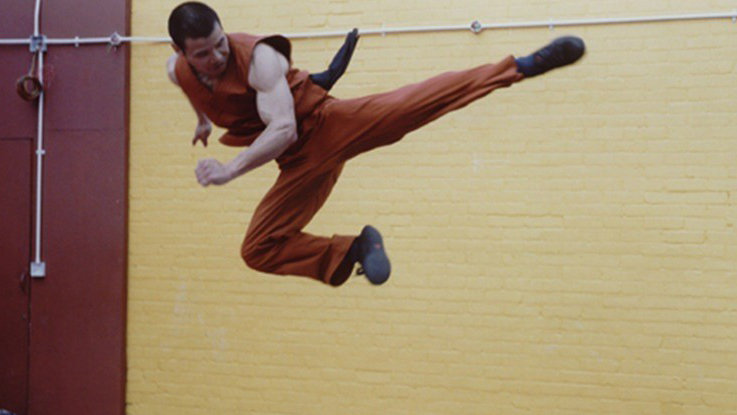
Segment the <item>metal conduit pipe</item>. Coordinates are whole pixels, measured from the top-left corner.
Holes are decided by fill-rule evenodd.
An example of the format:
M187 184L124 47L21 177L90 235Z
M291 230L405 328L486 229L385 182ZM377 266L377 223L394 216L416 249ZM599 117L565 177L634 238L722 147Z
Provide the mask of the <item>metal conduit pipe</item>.
M30 265L30 273L33 278L43 278L46 274L45 263L41 259L41 250L42 234L41 230L42 222L42 213L43 157L45 153L43 143L44 121L44 89L42 86L38 99L38 104L36 152L36 191L35 224L35 259ZM34 37L38 38L40 34L40 16L41 0L36 0L34 22ZM44 47L40 47L35 53L38 53L38 79L43 87Z
M38 36L40 33L40 0L36 0L35 4L34 15L34 36Z
M733 23L737 22L737 9L729 12L719 12L628 17L577 19L570 19L558 20L554 19L534 21L483 24L477 20L468 25L424 26L391 28L385 27L360 31L360 35L385 35L389 34L454 31L464 31L469 30L475 33L485 30L525 28L547 28L581 26L627 24L650 23L700 20L731 19ZM167 43L171 41L169 37L125 37L114 33L108 37L72 38L65 38L47 39L46 44L63 45L106 44L117 46L123 43ZM345 36L346 31L328 31L324 32L310 32L286 34L284 36L292 39L341 37ZM0 39L0 45L19 45L30 44L30 39Z

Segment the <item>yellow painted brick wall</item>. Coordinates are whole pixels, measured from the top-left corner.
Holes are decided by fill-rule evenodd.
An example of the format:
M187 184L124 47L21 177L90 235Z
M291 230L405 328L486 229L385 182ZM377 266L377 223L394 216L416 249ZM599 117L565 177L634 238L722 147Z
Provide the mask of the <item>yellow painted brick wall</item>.
M561 30L536 29L363 37L348 73L333 91L337 97L353 97L383 91L436 74L530 51L556 35L573 32L586 38L590 52L580 65L500 91L409 136L397 144L350 161L330 200L307 229L317 234L355 233L367 222L383 230L394 266L390 283L376 288L357 277L337 290L306 279L262 275L246 268L239 256L240 243L254 207L277 176L272 164L221 188L199 188L192 173L198 158L231 159L237 152L216 144L206 149L189 145L196 121L184 97L166 78L163 65L171 50L164 45L135 45L132 56L130 247L127 410L130 415L181 414L737 414L737 61L737 26L728 20L590 27ZM213 0L227 30L265 33L467 23L660 14L733 10L736 2L719 0L523 1L480 0L438 1L251 1ZM162 35L174 1L133 0L133 35ZM294 40L296 67L322 70L342 39Z

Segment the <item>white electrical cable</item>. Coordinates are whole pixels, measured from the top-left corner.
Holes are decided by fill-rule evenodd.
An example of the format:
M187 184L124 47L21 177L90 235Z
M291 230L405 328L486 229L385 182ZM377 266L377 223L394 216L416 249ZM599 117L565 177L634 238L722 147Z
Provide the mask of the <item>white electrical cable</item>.
M45 263L41 261L42 234L41 230L42 224L42 212L43 158L45 152L43 144L44 120L44 96L43 79L44 57L44 50L41 46L37 52L38 56L38 79L42 87L38 99L37 134L36 163L36 201L35 224L35 260L31 265L31 276L37 278L46 276ZM40 19L40 13L41 1L36 0L34 23L34 37L39 37Z
M421 26L407 27L383 28L360 30L360 35L382 35L402 33L438 32L451 31L465 31L470 30L477 32L486 29L546 28L580 26L651 23L681 21L727 19L737 22L737 9L730 12L722 12L626 17L557 20L553 19L534 21L483 24L478 22L473 22L478 26L472 25ZM125 37L114 34L108 37L71 38L48 39L46 44L65 45L96 44L111 44L115 46L121 43L168 43L172 40L168 37ZM284 36L291 39L314 38L343 37L347 31L328 31L324 32L310 32L286 34ZM0 45L21 45L30 43L30 39L0 39Z
M0 45L26 45L30 44L30 39L0 39Z
M37 158L37 174L36 199L37 203L36 210L36 235L35 262L41 263L41 229L42 197L42 178L43 156L45 152L43 145L44 137L44 89L42 88L38 98L37 143L37 148L36 152ZM43 76L43 68L44 56L42 52L39 52L38 59L38 79L42 86L44 81Z
M39 36L40 32L40 0L36 0L35 4L34 21L34 30L33 35L35 36Z

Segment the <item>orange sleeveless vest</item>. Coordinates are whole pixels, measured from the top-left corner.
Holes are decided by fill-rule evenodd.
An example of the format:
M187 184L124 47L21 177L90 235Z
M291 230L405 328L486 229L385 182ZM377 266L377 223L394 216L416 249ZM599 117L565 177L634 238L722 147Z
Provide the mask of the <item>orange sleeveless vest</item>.
M265 128L258 114L256 104L256 91L248 85L248 74L254 47L261 42L267 43L285 56L291 64L291 44L284 36L257 36L241 33L227 35L230 48L230 55L225 72L213 91L200 81L184 57L180 55L176 62L175 73L180 86L194 107L205 113L214 124L228 130L220 139L221 143L231 146L249 146ZM298 130L304 120L310 116L328 96L326 91L312 82L307 71L291 68L286 77L293 96Z

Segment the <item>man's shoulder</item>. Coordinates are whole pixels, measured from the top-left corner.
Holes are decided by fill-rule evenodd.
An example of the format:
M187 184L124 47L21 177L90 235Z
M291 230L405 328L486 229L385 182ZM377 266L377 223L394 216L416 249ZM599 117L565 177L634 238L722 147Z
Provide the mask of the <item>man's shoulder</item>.
M238 33L231 33L227 34L231 51L238 59L239 63L248 65L253 57L254 51L260 43L264 40L264 36L260 36L247 33L240 32Z
M264 35L256 35L243 32L238 32L234 33L229 33L228 36L231 47L241 54L245 54L249 59L258 44L265 44L271 47L287 58L288 61L291 61L291 54L292 50L291 43L287 38L280 34Z

